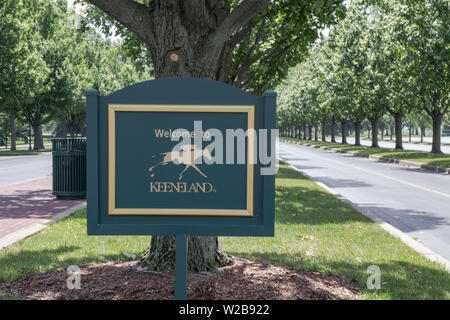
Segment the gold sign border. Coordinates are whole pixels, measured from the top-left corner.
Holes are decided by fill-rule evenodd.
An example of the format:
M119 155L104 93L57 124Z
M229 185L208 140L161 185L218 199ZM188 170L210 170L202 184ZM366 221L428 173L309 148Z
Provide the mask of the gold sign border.
M253 152L249 152L255 149L255 138L253 134L248 134L247 163L247 191L246 210L226 209L187 209L165 208L152 209L148 208L115 208L115 187L116 181L115 173L116 169L115 160L115 148L116 144L115 139L116 135L115 116L115 112L120 111L143 112L206 112L229 113L247 113L248 117L248 129L255 129L255 105L244 106L208 105L147 105L125 104L109 104L108 107L108 215L161 215L204 216L240 216L251 217L254 213L254 169Z

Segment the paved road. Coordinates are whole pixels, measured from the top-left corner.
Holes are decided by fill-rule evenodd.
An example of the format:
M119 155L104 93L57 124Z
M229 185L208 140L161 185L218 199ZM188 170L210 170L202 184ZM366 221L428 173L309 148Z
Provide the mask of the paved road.
M412 169L375 162L345 154L335 153L291 144L279 141L278 150L279 156L287 162L331 188L358 206L362 211L366 210L401 230L410 236L417 239L424 245L447 259L450 259L450 177L426 172L416 169Z
M40 155L18 156L0 156L0 186L4 186L21 182L27 180L39 178L52 174L52 156L51 152L44 152Z
M450 143L450 136L441 136L441 142L444 143ZM424 142L432 143L432 137L428 136L427 136L423 138ZM414 137L414 136L410 138L413 141L420 142L420 137ZM403 138L404 137L403 141L406 142L408 142L408 138L406 138L405 137L407 137L407 134L404 134ZM392 138L395 139L395 138L396 137ZM386 139L386 136L385 137Z
M410 143L403 141L403 148L407 150L415 150L431 152L431 145L427 145ZM380 139L379 144L380 147L395 149L395 142L385 141L381 141ZM444 153L450 153L450 146L447 146L443 145L440 150ZM369 140L361 139L361 143L362 145L371 146L371 141ZM347 142L350 144L354 144L355 140L353 137L347 137ZM341 137L336 137L336 141L339 142L341 141ZM327 137L327 141L331 141L331 137ZM445 139L445 141L446 142L442 141L443 143L448 143L447 140L449 139Z

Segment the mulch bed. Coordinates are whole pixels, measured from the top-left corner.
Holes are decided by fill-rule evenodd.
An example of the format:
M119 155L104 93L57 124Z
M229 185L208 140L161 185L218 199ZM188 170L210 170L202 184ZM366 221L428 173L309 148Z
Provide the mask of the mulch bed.
M286 299L305 299L309 300L336 299L358 299L358 287L355 283L338 277L322 275L318 273L303 271L295 268L271 264L260 261L256 262L235 258L234 263L229 266L221 268L214 272L189 274L187 298L191 300L223 300L234 299L238 300L261 299L265 300ZM112 300L116 299L137 300L153 299L157 300L174 299L174 274L143 271L136 267L136 262L124 262L118 263L108 262L99 264L85 266L80 268L81 280L81 289L67 289L66 281L69 275L65 269L59 269L49 273L27 278L11 283L0 283L0 292L21 299L58 300Z

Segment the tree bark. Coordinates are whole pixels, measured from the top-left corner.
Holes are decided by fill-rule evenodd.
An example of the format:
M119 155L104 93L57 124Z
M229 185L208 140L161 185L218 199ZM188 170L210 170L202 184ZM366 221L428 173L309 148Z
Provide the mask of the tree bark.
M43 149L44 149L41 124L37 125L33 125L34 139L34 145L33 150L37 151Z
M307 140L307 135L308 137L307 130L307 125L303 125L303 139L306 140Z
M421 137L421 142L425 141L424 140L425 131L425 127L423 126L420 127Z
M314 128L314 140L317 141L318 141L318 125L319 124L315 123Z
M336 138L335 131L336 121L334 117L332 117L331 124L331 142L336 143Z
M372 143L371 147L376 148L380 147L379 146L378 141L378 119L370 119L371 124L372 128Z
M10 115L10 126L11 140L10 144L11 144L10 150L16 150L16 130L15 121L15 117L14 115Z
M322 135L322 141L325 142L326 140L326 122L324 121L322 121L322 129L321 127Z
M354 122L355 130L355 146L360 146L361 144L360 136L361 130L361 123L360 121L356 121Z
M395 144L395 149L399 149L402 150L403 148L402 134L403 122L403 115L400 113L396 113L395 115L394 113L395 127L395 137L396 135Z
M441 129L443 114L436 112L432 114L433 127L433 131L432 148L431 153L442 153L441 148Z
M341 143L343 144L347 144L347 133L346 122L348 121L344 120L341 120L341 127L342 135L342 139Z

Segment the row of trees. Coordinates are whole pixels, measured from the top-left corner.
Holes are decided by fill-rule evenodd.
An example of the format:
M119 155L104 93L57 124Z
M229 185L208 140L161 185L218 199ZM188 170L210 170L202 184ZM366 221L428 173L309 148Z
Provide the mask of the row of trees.
M450 57L449 36L450 24L448 3L444 0L411 1L382 1L355 1L350 3L347 16L336 27L331 29L327 38L315 44L311 49L309 57L290 72L289 76L278 89L280 93L278 119L279 127L312 128L330 124L333 142L336 123L340 122L343 134L342 142L346 143L345 128L348 122L353 122L355 130L355 144L360 145L361 124L366 120L370 122L372 131L372 147L378 147L379 120L388 113L395 119L396 149L402 149L402 129L405 123L414 123L423 128L428 117L432 122L433 134L432 152L441 153L441 127L443 118L449 110L449 65Z
M30 124L33 129L35 150L44 148L42 136L42 125L52 120L56 120L58 134L65 137L67 133L74 135L85 125L85 91L94 88L99 90L104 94L150 77L147 71L139 68L120 50L120 46L104 39L91 27L84 22L77 26L72 23L73 17L65 1L27 0L1 0L0 11L0 85L0 115L9 119L9 128L3 133L11 136L11 149L15 151L17 131L21 132L24 123Z
M307 125L305 121L302 126L294 125L286 125L280 127L280 136L309 140L317 140L327 141L327 137L330 136L332 142L336 142L337 135L342 137L342 123L336 123L332 126L330 122L315 123L314 125ZM413 136L420 136L420 142L424 142L424 137L428 136L432 126L432 122L426 113L414 113L410 112L405 115L403 119L403 134L406 130L410 143ZM386 114L382 118L378 120L378 130L381 140L394 140L396 135L395 130L395 119L390 114ZM371 139L372 127L370 122L366 119L360 124L359 131L359 141L365 133L367 139ZM355 135L355 125L351 122L344 122L344 140L350 135ZM449 119L445 119L443 123L450 123ZM447 118L450 116L448 113Z

